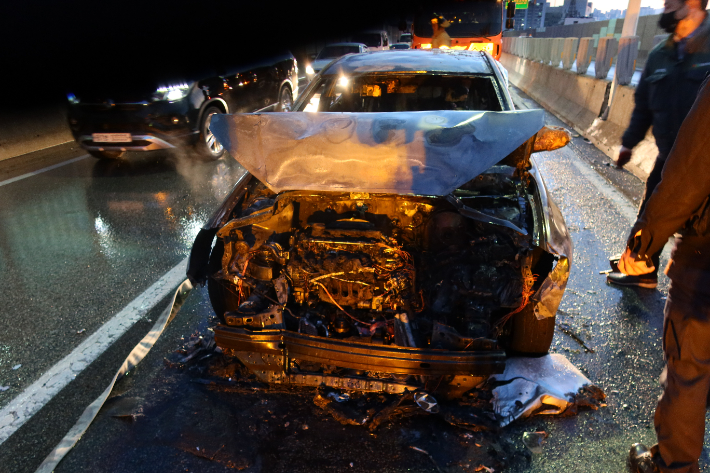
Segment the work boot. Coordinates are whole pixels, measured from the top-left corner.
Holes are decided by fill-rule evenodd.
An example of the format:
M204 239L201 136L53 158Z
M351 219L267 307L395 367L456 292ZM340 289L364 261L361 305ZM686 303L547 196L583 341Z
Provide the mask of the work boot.
M658 284L658 278L655 273L651 273L638 276L634 276L626 275L620 272L614 272L607 275L607 282L612 284L621 286L638 287L650 289L656 288Z
M620 272L618 268L618 264L622 256L622 254L618 254L613 256L609 259L610 266L613 272Z
M644 445L639 443L635 443L631 447L628 460L629 471L632 473L660 473L660 469L653 459L653 456L649 448Z

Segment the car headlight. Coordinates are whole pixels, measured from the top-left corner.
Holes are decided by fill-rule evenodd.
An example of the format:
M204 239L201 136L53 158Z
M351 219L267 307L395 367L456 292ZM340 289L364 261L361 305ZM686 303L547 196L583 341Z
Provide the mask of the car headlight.
M172 101L176 101L184 98L188 95L190 87L187 83L181 83L183 84L172 85L159 87L153 95L153 100L156 101L163 100Z
M72 104L79 104L80 102L80 101L74 94L70 93L68 94L67 95L67 100Z
M315 72L311 65L307 65L305 71L306 69L306 74L307 74L311 75L315 73Z

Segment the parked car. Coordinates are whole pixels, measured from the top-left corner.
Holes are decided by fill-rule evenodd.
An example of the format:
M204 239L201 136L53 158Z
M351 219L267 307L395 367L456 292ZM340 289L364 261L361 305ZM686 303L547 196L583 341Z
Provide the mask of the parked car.
M208 129L214 114L277 110L289 111L298 92L298 65L292 54L288 53L259 64L254 64L231 68L192 80L158 86L153 90L131 90L130 84L123 91L106 91L96 87L92 90L78 90L69 95L68 122L75 140L92 155L98 158L118 158L127 151L142 151L173 148L190 144L199 156L206 160L218 159L225 150Z
M187 275L195 284L207 282L211 303L221 323L214 329L216 344L238 357L262 381L395 393L435 386L459 394L505 368L506 353L544 354L549 350L555 327L555 314L565 289L572 256L571 240L562 216L549 195L531 153L559 148L570 140L567 130L545 127L543 110L516 111L495 60L484 52L411 50L348 55L332 63L310 84L294 106L294 110L332 113L241 114L213 119L212 131L247 172L194 241Z
M361 43L346 43L336 43L325 46L319 53L311 63L306 66L306 76L309 81L324 67L334 60L348 54L368 52L367 46Z
M354 35L352 38L353 41L365 44L370 51L387 50L389 46L389 39L386 31L380 30L369 30Z
M397 50L410 49L410 44L406 43L394 43L389 46L390 51L391 50Z

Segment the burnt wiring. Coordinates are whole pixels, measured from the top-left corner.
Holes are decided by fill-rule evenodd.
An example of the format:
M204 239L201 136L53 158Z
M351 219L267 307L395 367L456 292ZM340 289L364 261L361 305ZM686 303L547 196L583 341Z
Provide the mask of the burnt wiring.
M526 274L523 279L523 287L521 296L522 296L521 304L514 310L500 318L495 325L495 331L497 336L499 336L506 322L514 315L522 311L529 302L530 298L534 295L535 291L533 287L536 281L539 276L530 273L529 269L526 268Z

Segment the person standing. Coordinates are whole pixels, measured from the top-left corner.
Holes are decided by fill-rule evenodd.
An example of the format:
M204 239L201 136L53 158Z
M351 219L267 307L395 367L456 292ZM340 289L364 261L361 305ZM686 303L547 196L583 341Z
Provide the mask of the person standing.
M662 170L682 123L692 106L702 81L710 70L710 21L706 12L707 0L666 0L663 13L658 24L671 34L650 52L640 80L635 92L635 105L629 125L622 138L622 144L616 166L621 168L631 160L633 148L644 139L649 127L653 126L653 133L659 152L652 170L647 180L644 194L637 215L642 214L649 198L660 180ZM627 275L619 271L617 265L619 255L612 257L610 262L613 272L607 275L607 282L623 286L633 286L652 289L657 286L661 247L651 257L656 271L641 275Z
M658 443L650 449L641 444L633 444L629 456L629 464L639 473L662 472L699 473L698 461L703 449L706 410L710 391L710 133L710 80L706 79L667 159L660 181L631 231L627 247L618 264L619 270L630 276L642 276L655 270L652 255L662 248L671 235L677 232L672 258L666 269L671 284L664 311L663 347L666 366L661 376L663 391L656 408L654 422Z
M440 15L439 17L432 19L432 26L434 30L432 38L432 49L438 49L442 47L449 48L451 47L451 40L450 36L446 33L446 28L450 26L450 22Z

